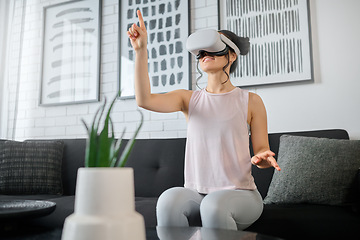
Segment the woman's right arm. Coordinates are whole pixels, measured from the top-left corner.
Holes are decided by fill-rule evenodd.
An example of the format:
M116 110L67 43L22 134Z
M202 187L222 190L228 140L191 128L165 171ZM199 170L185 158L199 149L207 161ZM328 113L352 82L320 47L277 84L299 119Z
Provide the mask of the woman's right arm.
M152 111L161 112L170 112L183 111L187 116L188 106L192 91L188 90L177 90L173 91L163 94L152 94L151 91L148 69L147 37L147 33L146 29L140 10L137 11L140 26L133 24L127 33L129 37L135 52L135 95L138 106Z

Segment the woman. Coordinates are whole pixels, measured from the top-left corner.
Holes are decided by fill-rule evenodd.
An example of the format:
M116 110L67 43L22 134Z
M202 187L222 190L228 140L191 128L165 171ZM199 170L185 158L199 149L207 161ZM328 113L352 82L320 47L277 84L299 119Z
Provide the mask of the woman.
M166 191L160 196L157 206L157 214L158 226L189 226L188 218L200 214L203 226L208 228L239 229L245 229L258 219L262 212L263 208L262 198L256 188L251 172L251 163L260 168L272 167L281 171L274 157L274 153L270 151L268 142L266 110L261 98L257 95L233 86L229 78L230 69L234 70L233 62L237 59L236 51L246 55L247 50L239 42L239 37L229 31L220 31L237 51L226 45L230 50L215 55L202 50L198 56L200 68L209 75L206 88L198 91L184 90L177 90L162 94L151 94L148 71L147 38L147 33L141 13L137 11L140 26L133 24L127 33L136 54L135 65L135 92L137 104L141 107L153 111L166 113L179 111L183 112L188 122L188 132L185 159L185 187L172 188ZM249 153L248 142L248 125L251 130L251 138L255 156L251 158Z

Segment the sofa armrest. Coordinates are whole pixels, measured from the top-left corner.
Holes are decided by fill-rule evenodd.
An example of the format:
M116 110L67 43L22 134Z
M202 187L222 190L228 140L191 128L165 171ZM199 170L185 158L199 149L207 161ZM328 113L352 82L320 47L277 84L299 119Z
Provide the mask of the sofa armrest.
M357 172L353 186L354 190L353 195L354 196L353 200L351 204L352 211L357 214L360 215L360 167Z
M353 207L352 207L354 212L360 215L360 168L359 168L356 176L355 183L355 201L353 205Z

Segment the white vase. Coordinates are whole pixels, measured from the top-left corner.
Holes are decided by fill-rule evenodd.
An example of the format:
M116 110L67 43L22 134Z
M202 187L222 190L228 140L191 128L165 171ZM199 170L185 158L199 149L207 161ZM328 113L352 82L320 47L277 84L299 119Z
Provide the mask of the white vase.
M145 228L143 216L135 211L133 168L79 168L78 173L76 187L75 202L74 213L66 218L62 234L62 240L109 240L118 239L145 240Z

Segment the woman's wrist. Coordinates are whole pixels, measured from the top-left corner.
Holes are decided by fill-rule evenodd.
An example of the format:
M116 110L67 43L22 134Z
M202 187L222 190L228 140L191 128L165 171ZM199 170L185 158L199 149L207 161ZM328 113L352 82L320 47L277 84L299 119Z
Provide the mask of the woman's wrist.
M140 47L142 48L135 49L135 54L139 55L142 54L146 53L147 55L147 47L146 46L144 47Z

